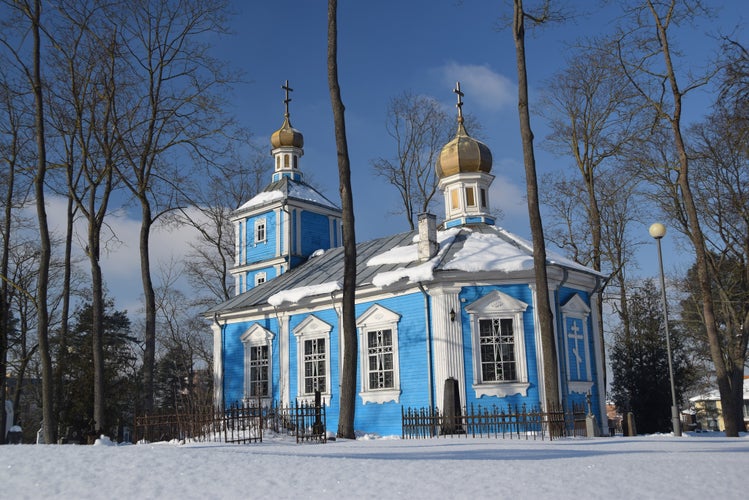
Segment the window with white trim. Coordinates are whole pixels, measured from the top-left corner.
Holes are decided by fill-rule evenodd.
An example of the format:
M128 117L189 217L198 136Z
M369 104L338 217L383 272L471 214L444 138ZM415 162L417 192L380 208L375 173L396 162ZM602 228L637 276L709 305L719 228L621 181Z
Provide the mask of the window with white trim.
M398 332L399 315L379 305L373 305L357 319L357 328L359 332L361 387L360 396L364 403L382 403L391 401L398 402L400 394Z
M241 340L244 346L244 397L248 400L259 398L270 399L272 392L272 382L271 377L272 369L272 342L274 334L256 323L242 335Z
M255 229L255 243L265 242L267 237L266 232L266 221L264 217L263 219L259 219L255 221L254 225Z
M479 319L479 334L481 366L481 382L504 382L517 381L517 364L515 352L515 337L513 331L514 318L491 318L487 319Z
M527 395L528 383L523 324L523 314L528 305L502 292L495 290L465 307L471 318L471 332L473 351L472 361L473 367L473 387L477 397L485 396L496 396L501 397L517 394Z
M315 338L303 340L303 369L301 389L303 394L313 394L317 391L324 392L327 386L327 373L326 364L327 356L326 339L322 338Z
M297 391L299 399L312 401L315 391L320 391L322 397L329 401L331 393L330 384L330 334L332 326L313 315L310 315L292 330L297 339L297 381L298 387Z
M466 206L469 207L475 207L476 205L474 186L467 186L465 189Z
M255 282L255 286L256 286L265 282L267 277L266 273L264 272L259 272L255 274L255 279L254 277Z

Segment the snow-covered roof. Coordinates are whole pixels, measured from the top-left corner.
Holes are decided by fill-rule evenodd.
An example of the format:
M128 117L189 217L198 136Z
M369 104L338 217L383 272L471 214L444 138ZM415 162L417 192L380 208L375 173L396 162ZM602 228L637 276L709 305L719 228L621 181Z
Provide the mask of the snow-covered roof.
M242 205L236 210L239 212L255 208L284 199L306 202L314 204L334 210L341 211L340 207L331 201L313 187L303 181L293 180L287 177L281 179L270 184L261 192Z
M238 210L250 209L255 207L264 205L284 198L284 192L277 190L266 192L261 192L239 207Z
M720 395L718 389L714 389L705 393L689 398L690 402L705 401L716 401L720 400ZM749 378L745 377L743 380L743 400L749 400Z
M529 243L503 229L489 225L452 228L437 232L439 250L434 257L426 261L418 260L418 231L412 231L357 244L357 287L387 288L401 282L411 284L419 282L426 283L438 278L440 272L467 273L463 280L472 280L471 273L497 272L509 274L533 272L533 253ZM331 292L339 289L343 274L343 248L334 248L277 277L210 309L206 314L223 313L238 311L269 305L293 304L303 299L318 296L328 296ZM548 263L583 272L587 274L602 277L600 273L550 252L547 256Z

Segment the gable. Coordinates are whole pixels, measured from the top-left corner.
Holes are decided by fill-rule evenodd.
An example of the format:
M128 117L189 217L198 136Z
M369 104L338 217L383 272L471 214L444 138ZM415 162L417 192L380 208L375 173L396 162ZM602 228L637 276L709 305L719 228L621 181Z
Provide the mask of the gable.
M356 324L357 328L364 326L362 325L372 326L380 324L390 324L396 322L400 319L400 315L378 304L375 304L368 309L361 315L357 319Z
M486 314L503 313L512 312L510 313L524 312L529 305L499 290L495 290L465 307L466 311L471 314Z
M332 331L332 326L326 322L321 320L314 315L310 315L299 324L293 330L294 335L298 336L309 335L321 335L328 334Z
M267 343L273 340L275 335L270 331L255 323L244 333L241 335L240 339L242 343Z
M567 315L571 315L581 317L585 317L589 315L591 311L590 307L584 301L578 294L574 294L569 300L562 305L561 309L563 313Z

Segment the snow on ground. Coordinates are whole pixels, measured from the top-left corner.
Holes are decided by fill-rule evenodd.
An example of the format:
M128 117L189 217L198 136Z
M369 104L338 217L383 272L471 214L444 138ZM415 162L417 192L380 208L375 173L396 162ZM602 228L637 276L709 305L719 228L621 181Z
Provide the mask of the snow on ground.
M543 441L484 438L445 438L421 440L377 439L341 440L324 444L296 444L287 438L266 438L263 443L250 445L156 443L132 445L88 446L66 445L0 445L0 497L10 499L68 498L83 499L182 499L323 498L346 499L527 498L577 499L582 498L634 499L653 498L671 499L711 498L725 500L747 498L746 475L749 470L749 435L736 439L726 438L715 432L674 437L669 435Z

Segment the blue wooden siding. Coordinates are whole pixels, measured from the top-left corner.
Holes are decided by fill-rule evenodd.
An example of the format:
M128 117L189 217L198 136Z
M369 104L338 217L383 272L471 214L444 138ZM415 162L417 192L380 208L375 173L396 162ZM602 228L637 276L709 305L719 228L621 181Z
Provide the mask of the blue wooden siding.
M277 339L278 324L275 319L270 318L262 321L251 321L231 324L227 324L223 330L223 383L224 401L227 406L237 402L241 402L244 396L244 346L241 340L241 336L256 323L276 334L272 348L272 391L274 399L278 397L279 359Z
M246 229L246 233L244 241L246 248L246 263L251 264L276 257L276 249L277 237L275 229L277 222L276 214L272 211L270 211L245 219ZM255 222L261 219L265 219L266 231L266 237L265 241L255 242Z
M308 211L302 211L301 216L302 235L301 242L301 255L308 256L318 249L328 249L332 247L330 236L330 228L328 216Z
M375 303L400 315L398 326L398 343L400 388L399 402L371 403L364 404L359 394L361 390L361 356L357 358L355 429L382 435L401 435L401 407L427 407L429 403L430 382L428 378L427 339L427 327L425 321L424 296L419 292L408 295L356 304L357 319ZM517 394L505 397L476 397L473 388L473 358L470 320L467 313L461 311L463 333L466 392L467 401L461 403L487 406L496 405L501 408L524 404L539 405L538 369L533 316L532 292L527 284L465 287L460 293L461 307L465 306L497 289L529 304L523 316L525 351L529 388L526 397ZM243 397L244 365L244 351L240 337L255 322L227 325L224 334L224 391L226 404L237 401ZM327 410L328 429L333 432L337 429L340 410L340 333L338 316L332 308L313 313L316 317L332 326L328 348L330 360L330 385L331 395ZM288 339L289 372L288 377L291 399L299 394L298 343L293 331L311 313L302 312L290 315ZM275 400L279 399L280 363L278 346L280 338L277 320L270 317L259 324L275 334L272 349L272 393ZM567 371L562 369L563 399L565 403L585 403L585 395L569 392L566 385ZM593 382L597 380L591 318L587 325ZM592 408L600 422L598 392L594 384L593 391ZM576 291L564 289L559 292L559 303L564 303ZM435 401L441 401L442 394L435 394ZM557 342L563 342L561 331ZM579 294L587 302L587 294Z
M426 343L426 326L423 294L417 293L371 302L357 304L356 309L357 318L373 305L377 304L400 315L398 325L398 345L400 386L401 392L398 402L372 403L363 404L361 398L358 394L361 390L361 378L362 370L361 363L357 363L357 389L355 421L355 428L383 435L401 435L401 406L422 407L429 405L429 396L430 382L428 378L428 369Z

